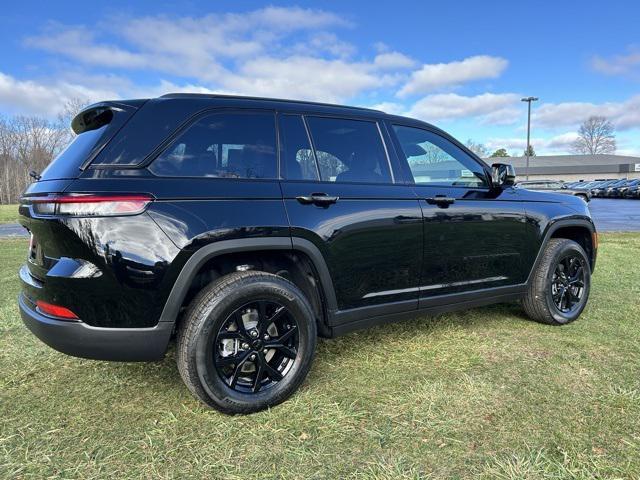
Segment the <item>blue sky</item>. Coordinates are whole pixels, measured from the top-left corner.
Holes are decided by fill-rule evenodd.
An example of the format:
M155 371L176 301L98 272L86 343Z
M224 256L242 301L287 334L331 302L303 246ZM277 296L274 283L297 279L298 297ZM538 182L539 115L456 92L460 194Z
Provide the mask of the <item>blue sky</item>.
M525 140L526 111L521 96L538 95L532 119L532 142L538 154L567 154L579 123L591 115L606 115L617 126L619 154L640 154L640 38L637 33L640 2L621 1L451 2L377 2L363 1L274 3L240 2L124 2L113 0L109 2L14 2L0 19L0 115L35 114L54 117L71 97L95 101L111 98L150 97L173 91L219 92L306 99L369 106L420 118L446 129L463 141L469 138L493 148L505 147L513 154L521 154Z

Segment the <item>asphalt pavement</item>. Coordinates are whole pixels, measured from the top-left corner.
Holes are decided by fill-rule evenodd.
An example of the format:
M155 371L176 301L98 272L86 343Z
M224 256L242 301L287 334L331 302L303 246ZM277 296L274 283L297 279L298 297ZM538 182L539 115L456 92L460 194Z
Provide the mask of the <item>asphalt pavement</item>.
M630 199L608 199L594 198L589 202L589 206L596 228L599 232L614 231L640 231L640 200Z
M28 233L22 225L18 224L0 224L0 238L12 238L27 237Z
M589 204L589 208L592 214L597 230L601 232L612 231L640 231L640 200L605 199L593 198ZM20 224L0 224L0 238L12 238L27 237L27 232Z

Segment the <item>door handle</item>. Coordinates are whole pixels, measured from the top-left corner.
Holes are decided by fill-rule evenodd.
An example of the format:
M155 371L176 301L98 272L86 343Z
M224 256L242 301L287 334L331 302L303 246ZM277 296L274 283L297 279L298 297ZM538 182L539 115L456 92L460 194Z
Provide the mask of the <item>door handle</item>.
M332 204L334 204L339 200L339 196L330 196L324 193L312 193L311 195L305 196L297 196L296 200L302 204L306 205L309 204L313 204L319 206L327 207Z
M454 203L455 203L455 198L448 197L442 196L436 196L434 197L426 198L427 203L432 205L436 205L440 207L445 208Z

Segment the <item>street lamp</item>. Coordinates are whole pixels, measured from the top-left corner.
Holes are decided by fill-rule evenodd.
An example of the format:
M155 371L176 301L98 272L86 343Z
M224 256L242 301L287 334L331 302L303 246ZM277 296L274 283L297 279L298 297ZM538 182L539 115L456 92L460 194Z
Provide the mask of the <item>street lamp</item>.
M530 154L529 156L530 148L530 128L531 106L531 102L540 100L536 97L529 96L531 97L525 97L520 100L528 103L528 109L527 132L527 145L525 153L526 155L526 167L525 172L526 176L526 180L529 180L529 162Z

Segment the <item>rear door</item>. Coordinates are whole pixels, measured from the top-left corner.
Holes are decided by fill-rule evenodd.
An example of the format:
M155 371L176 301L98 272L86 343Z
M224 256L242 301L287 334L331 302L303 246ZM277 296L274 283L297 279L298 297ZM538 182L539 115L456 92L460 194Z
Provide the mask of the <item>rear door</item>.
M330 271L337 299L336 308L341 311L370 306L368 311L373 316L383 304L385 314L416 308L422 256L422 224L420 207L411 186L396 183L379 122L370 119L289 114L279 114L279 124L281 152L282 188L293 236L309 240L320 250ZM356 316L341 315L337 323L348 321Z
M414 188L420 200L424 222L424 260L421 283L421 298L512 285L524 282L527 275L522 257L527 254L524 204L518 201L516 189L511 188L501 191L490 190L488 173L483 165L454 141L440 132L417 126L396 124L389 127L394 132L398 151L402 153L415 184Z

